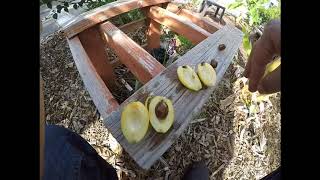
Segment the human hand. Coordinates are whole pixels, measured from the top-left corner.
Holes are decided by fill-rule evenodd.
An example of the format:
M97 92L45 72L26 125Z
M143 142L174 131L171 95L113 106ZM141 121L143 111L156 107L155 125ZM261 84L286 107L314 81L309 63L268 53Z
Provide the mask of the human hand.
M280 20L273 20L266 25L264 32L260 39L255 43L250 55L245 69L244 76L249 79L249 91L252 92L258 91L263 94L267 94L276 92L280 91L281 85L281 65L273 71L264 77L263 76L265 72L268 63L272 62L274 56L276 55L281 56L281 24Z

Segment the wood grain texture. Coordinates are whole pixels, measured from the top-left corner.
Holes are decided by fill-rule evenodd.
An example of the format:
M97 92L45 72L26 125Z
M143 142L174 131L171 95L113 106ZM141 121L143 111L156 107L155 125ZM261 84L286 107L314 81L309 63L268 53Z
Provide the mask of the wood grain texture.
M171 0L120 0L113 2L89 11L82 14L78 16L74 19L69 22L63 29L63 31L66 36L66 37L70 38L83 31L84 30L89 28L97 24L105 21L111 18L120 14L128 12L132 10L145 7L159 4L164 3L171 2Z
M126 65L129 69L141 83L145 84L146 83L165 69L163 65L154 58L145 50L136 43L129 37L110 22L106 22L100 25L101 34L103 34L103 38L107 46L111 47L117 55L122 64Z
M153 49L156 48L160 48L160 44L161 28L160 24L155 21L152 19L149 20L148 28L146 36L147 36L147 49L149 52Z
M119 27L118 28L125 33L133 32L137 30L137 28L142 27L146 24L146 18L144 18L134 21L131 22L123 25Z
M185 19L188 20L202 28L211 33L213 33L220 29L223 26L218 23L210 21L207 19L201 16L200 14L192 12L188 10L180 8L175 4L173 3L169 3L166 9L171 12L172 12Z
M83 47L78 36L76 36L70 39L66 38L68 43L74 60L81 77L83 81L85 86L89 93L102 118L106 118L110 113L117 109L118 109L119 105L97 72L90 59Z
M166 26L173 31L184 36L188 39L194 44L197 44L202 41L206 38L211 35L209 32L203 29L190 21L187 20L165 9L156 6L150 7L148 15L148 17L152 19L161 24Z
M78 36L80 39L81 43L93 65L95 69L102 79L107 86L107 87L111 88L115 86L115 85L114 81L115 77L113 70L113 68L109 60L107 54L105 50L105 45L103 41L98 28L97 27L93 27L88 29L87 29L79 34Z
M121 60L120 62L117 58L116 60L111 61L111 64L114 69L116 67L122 65ZM142 47L142 48L146 50L147 50L147 44L146 43L140 46Z
M190 121L200 110L220 81L232 60L234 55L237 51L241 43L243 34L240 30L232 26L226 25L189 51L141 88L125 101L121 104L120 108L110 114L110 116L104 119L104 124L125 150L136 162L140 166L145 169L149 169L172 144L180 135L188 125ZM175 111L175 118L173 126L166 134L157 134L151 127L142 141L136 144L129 144L122 134L120 127L120 123L121 113L124 106L133 101L140 101L144 103L145 100L150 94L164 96L172 100ZM214 57L218 62L218 67L216 68L217 76L217 85L209 88L194 92L185 88L179 81L176 72L178 66L185 65L190 65L194 67L201 62L210 62ZM223 51L218 51L218 46L222 43L226 45L226 49Z

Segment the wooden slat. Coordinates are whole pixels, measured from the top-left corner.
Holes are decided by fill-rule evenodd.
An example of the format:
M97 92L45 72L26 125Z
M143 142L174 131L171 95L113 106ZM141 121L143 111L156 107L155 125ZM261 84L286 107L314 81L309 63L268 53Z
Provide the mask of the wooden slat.
M85 50L97 72L108 87L110 88L114 87L114 82L115 76L113 72L113 68L108 59L107 53L106 53L105 49L105 45L102 39L98 28L96 27L92 27L80 33L78 36Z
M113 68L117 67L118 66L122 65L122 64L118 59L113 61L112 60L111 64ZM146 50L147 46L147 44L145 44L141 45L142 48Z
M147 52L124 33L115 26L110 22L106 22L100 25L100 29L106 44L114 50L122 64L126 65L129 69L135 76L138 80L144 84L146 83L166 68L160 63Z
M125 33L133 32L136 31L137 28L145 26L146 22L146 18L144 18L134 21L131 22L123 25L118 28Z
M213 33L220 29L223 26L218 23L209 21L209 20L201 16L200 14L192 12L188 10L180 8L175 4L171 3L169 3L166 9L169 11L174 13L183 18L188 20L202 28L211 33Z
M147 41L147 47L146 49L149 53L152 49L156 48L159 48L160 46L161 27L161 25L157 22L148 17L149 9L150 11L150 6L141 9L144 14L147 18L146 21L147 29L146 33ZM165 7L166 7L168 3L164 3ZM160 7L160 5L155 5L158 6Z
M160 43L161 29L161 25L152 19L149 19L149 23L147 33L146 35L147 39L147 49L149 52L153 49L156 48L160 48Z
M102 118L106 118L108 115L119 107L118 103L104 83L100 76L99 76L87 54L82 45L78 36L76 36L70 39L67 38L68 43L74 60L81 77L85 85L85 86L89 93Z
M193 44L197 44L209 36L210 36L210 33L190 21L188 21L181 17L169 11L159 7L154 6L150 8L148 15L149 18L151 18L157 22L161 24L166 26L173 31L184 36L190 40Z
M168 67L158 75L147 83L124 102L123 102L118 110L113 112L108 118L104 119L104 124L125 150L142 168L146 169L150 168L153 163L158 160L161 155L165 152L180 135L187 126L190 121L201 109L204 104L208 99L210 95L217 86L212 87L195 92L187 89L179 82L176 72L178 66L185 65L190 65L193 67L202 62L210 62L214 57L218 62L218 67L216 68L217 76L217 84L219 83L232 60L234 55L237 51L241 43L243 35L241 31L234 27L227 25L222 28L200 43ZM144 103L149 94L164 96L172 100L175 111L175 118L173 126L166 134L159 134L154 131L153 128L150 128L143 140L136 144L129 144L123 135L120 129L120 122L121 112L124 106L133 101L140 101ZM226 45L226 49L223 51L218 51L218 46L222 43Z
M170 2L172 0L120 0L113 2L84 13L78 16L74 19L69 22L63 29L64 32L67 37L70 38L86 29L87 29L97 24L105 21L111 18L120 14L128 12L135 9L141 8L158 4Z

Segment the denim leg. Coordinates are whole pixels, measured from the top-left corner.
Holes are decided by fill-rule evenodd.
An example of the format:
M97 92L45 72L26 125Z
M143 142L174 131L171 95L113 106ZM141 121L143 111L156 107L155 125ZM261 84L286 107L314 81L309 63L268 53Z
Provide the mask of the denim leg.
M65 128L54 125L47 125L45 131L46 135L45 140L45 157L44 178L45 180L64 179L77 180L98 179L96 180L105 179L118 179L115 169L103 159L99 156L95 149L90 146L82 137L75 133Z

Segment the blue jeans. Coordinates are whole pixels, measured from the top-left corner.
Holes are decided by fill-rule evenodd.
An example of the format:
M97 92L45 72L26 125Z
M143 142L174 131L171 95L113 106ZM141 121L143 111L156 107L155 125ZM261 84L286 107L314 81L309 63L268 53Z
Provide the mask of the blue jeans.
M45 132L45 155L44 180L113 180L118 180L117 175L115 169L103 159L98 155L94 148L91 147L82 137L75 133L65 128L54 125L47 125ZM280 174L280 168L275 171L262 179L263 180L277 180L281 179Z
M46 180L89 180L104 180L109 179L111 180L118 179L115 169L103 159L99 156L95 149L90 146L82 137L75 133L65 128L54 125L47 125L45 132L45 160L44 175L43 179Z

